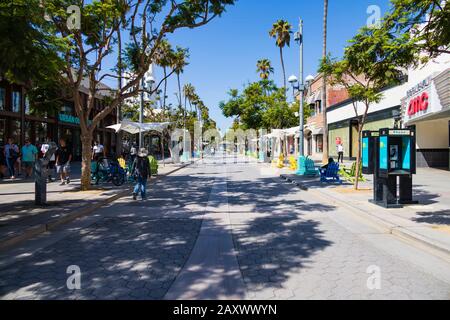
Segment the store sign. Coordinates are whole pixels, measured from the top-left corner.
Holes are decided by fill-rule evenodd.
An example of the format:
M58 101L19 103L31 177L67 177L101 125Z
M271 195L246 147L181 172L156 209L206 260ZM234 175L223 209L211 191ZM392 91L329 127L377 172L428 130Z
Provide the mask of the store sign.
M63 114L59 114L59 116L58 117L60 122L68 123L78 125L80 125L80 119L77 117L71 115ZM92 124L92 120L88 120L88 125L90 125Z
M409 136L411 135L411 131L409 130L389 130L389 135L392 136Z
M407 91L406 98L402 99L403 115L403 122L406 124L417 119L431 114L439 111L443 109L442 108L436 89L432 76L430 76L413 87Z
M427 92L423 92L421 95L415 98L410 100L407 111L409 116L413 116L422 111L422 112L426 112L429 106L429 96Z
M78 126L80 123L80 119L78 117L70 116L72 115L63 114L59 114L59 121L62 122L73 124L77 124Z

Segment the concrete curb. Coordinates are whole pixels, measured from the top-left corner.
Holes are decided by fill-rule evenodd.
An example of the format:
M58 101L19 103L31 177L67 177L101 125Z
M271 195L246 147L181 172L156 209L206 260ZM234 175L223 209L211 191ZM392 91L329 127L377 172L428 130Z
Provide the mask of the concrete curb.
M415 243L415 244L432 250L434 254L450 262L450 248L446 247L435 241L411 230L385 220L359 208L350 205L341 199L331 194L318 189L310 190L300 182L297 182L285 175L280 175L280 178L289 182L297 186L302 190L306 191L310 191L319 196L325 200L332 198L332 201L350 210L361 218L372 224L374 224L389 234L391 234L403 240Z
M58 227L88 215L94 212L104 206L120 199L130 194L130 189L126 189L121 191L117 194L96 203L80 209L75 209L66 215L52 220L44 224L36 225L26 229L19 234L1 239L0 244L0 252L5 251L21 243L38 235L55 229ZM168 176L185 168L193 163L189 163L181 166L161 175L156 175L156 181L164 177Z

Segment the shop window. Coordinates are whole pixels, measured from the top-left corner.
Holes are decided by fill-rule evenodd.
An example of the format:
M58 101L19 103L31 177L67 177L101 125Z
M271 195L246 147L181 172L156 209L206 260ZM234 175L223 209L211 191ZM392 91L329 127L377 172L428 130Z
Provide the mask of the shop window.
M323 135L317 135L316 138L316 153L323 153Z
M69 102L65 102L61 109L61 114L72 115L73 115L74 109L73 104Z
M41 143L45 141L45 140L48 136L48 124L46 123L36 123L35 139L36 143Z
M315 116L316 115L316 111L314 103L313 105L312 103L309 107L311 111L311 116Z
M316 102L316 112L317 114L321 114L322 112L322 108L321 101L319 100L317 101Z
M0 110L5 110L6 108L6 92L5 88L0 88Z
M21 104L20 97L21 96L20 92L16 91L13 91L12 94L12 111L15 112L20 112L20 102Z
M0 146L4 145L6 141L6 120L4 119L0 119Z
M20 121L15 120L9 121L7 122L10 126L10 131L8 136L9 136L15 139L16 142L20 141L20 137L21 137L20 133L20 129L21 125L20 126Z
M25 114L30 115L31 113L30 104L29 97L27 96L25 96L24 107L25 105Z
M29 139L32 143L33 142L32 129L32 123L30 121L26 121L25 123L24 130L25 140Z

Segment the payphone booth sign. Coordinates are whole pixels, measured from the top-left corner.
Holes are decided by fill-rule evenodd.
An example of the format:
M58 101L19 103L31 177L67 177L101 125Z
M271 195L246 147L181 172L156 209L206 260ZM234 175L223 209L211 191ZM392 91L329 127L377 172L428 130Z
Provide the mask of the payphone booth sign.
M396 130L382 129L380 131L379 146L379 168L382 175L399 173L400 174L410 173L411 174L415 174L415 165L413 165L415 149L415 136L414 131L409 130Z

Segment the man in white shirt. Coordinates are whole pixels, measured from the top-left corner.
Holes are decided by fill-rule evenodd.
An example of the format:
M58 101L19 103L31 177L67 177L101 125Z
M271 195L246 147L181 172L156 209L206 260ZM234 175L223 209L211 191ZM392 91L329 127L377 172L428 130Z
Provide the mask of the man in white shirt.
M104 146L96 141L95 140L93 150L92 159L97 161L100 158L105 156L104 153Z

